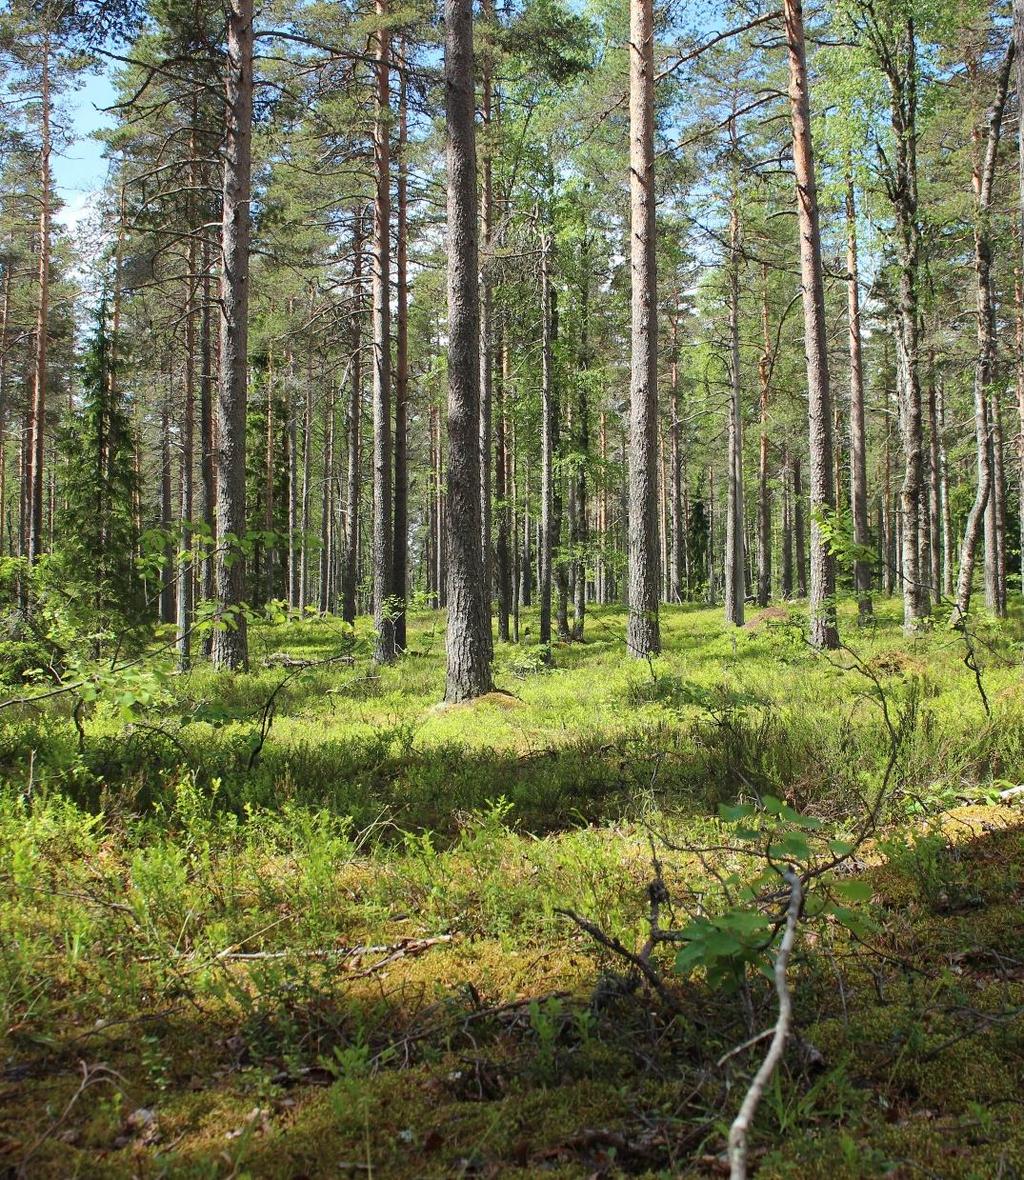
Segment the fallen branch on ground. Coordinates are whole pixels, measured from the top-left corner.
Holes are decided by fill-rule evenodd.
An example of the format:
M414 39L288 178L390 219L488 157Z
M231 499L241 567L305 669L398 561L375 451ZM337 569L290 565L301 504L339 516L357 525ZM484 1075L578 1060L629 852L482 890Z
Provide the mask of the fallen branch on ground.
M348 973L350 978L360 978L378 970L401 958L414 957L437 945L451 942L454 936L449 934L427 938L403 940L395 944L363 945L348 947L303 949L299 948L271 951L241 951L236 949L238 944L219 952L213 956L213 962L278 960L291 958L352 960L364 958L372 954L381 954L385 957L361 971ZM176 955L176 960L197 958L195 953ZM143 956L140 961L157 961L159 956Z
M299 669L305 669L319 667L324 661L320 659L312 659L290 655L285 652L273 652L262 661L267 668L272 666ZM356 663L354 655L343 655L332 657L333 662L341 663L347 666L352 666Z
M648 951L641 955L629 950L618 938L608 935L597 925L570 909L556 908L554 912L567 917L599 944L630 963L657 993L668 1009L674 1012L679 1012L678 1006L665 985L658 971L652 966L647 957Z
M244 952L228 950L219 954L216 958L221 961L253 961L297 957L321 959L339 958L343 960L363 958L371 954L384 954L383 958L362 970L348 973L349 978L360 978L380 970L398 959L418 956L434 946L452 941L453 935L443 935L429 938L404 940L394 945L360 946L345 948L326 948L322 949Z

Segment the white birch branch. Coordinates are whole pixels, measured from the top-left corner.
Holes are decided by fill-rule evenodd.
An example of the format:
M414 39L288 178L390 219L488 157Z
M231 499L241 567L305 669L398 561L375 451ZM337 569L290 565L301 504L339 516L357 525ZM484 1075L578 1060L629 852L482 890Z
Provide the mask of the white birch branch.
M790 889L784 933L774 965L775 984L778 997L778 1015L769 1049L748 1090L738 1113L731 1126L729 1136L730 1180L747 1180L747 1135L764 1091L782 1056L792 1021L792 1002L787 980L788 963L795 942L802 901L803 891L800 877L792 866L788 866L782 874Z

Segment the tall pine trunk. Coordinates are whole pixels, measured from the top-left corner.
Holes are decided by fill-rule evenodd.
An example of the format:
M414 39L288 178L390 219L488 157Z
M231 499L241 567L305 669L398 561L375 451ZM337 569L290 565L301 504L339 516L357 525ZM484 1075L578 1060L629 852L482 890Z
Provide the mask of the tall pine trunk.
M180 483L180 512L181 528L180 547L183 553L189 554L192 541L191 525L193 513L194 489L194 445L196 324L194 292L194 275L196 268L196 252L193 235L188 245L189 274L186 283L184 316L185 324L184 387L181 430ZM179 669L187 670L191 663L191 635L194 577L193 566L190 555L178 561L176 569L177 585L176 601L177 653Z
M868 517L868 492L866 462L866 439L857 228L855 194L852 175L848 174L846 180L847 264L850 383L850 495L853 524L853 540L858 549L854 562L854 581L858 602L858 616L861 623L868 621L873 613L871 593L871 563L865 552L870 540Z
M38 260L38 293L33 381L28 428L29 444L26 488L27 510L27 540L25 551L30 565L41 556L43 544L44 460L48 371L49 293L51 233L51 104L50 41L48 31L43 39L40 89L40 194Z
M200 482L201 502L199 513L206 535L205 542L209 552L200 562L199 593L201 600L208 602L214 598L213 558L217 533L217 506L216 455L214 432L214 392L215 384L213 339L212 254L210 243L204 239L202 246L202 304L200 318L200 368L199 381L200 403ZM212 636L203 643L204 653L209 655L212 648Z
M815 171L811 130L802 5L799 0L784 0L784 15L789 61L789 91L793 136L793 154L796 183L807 372L811 492L810 640L815 647L833 649L839 646L835 597L835 562L824 531L825 518L836 510L833 468L832 411L828 363L824 289Z
M944 386L940 378L937 388L937 424L939 455L939 504L941 520L942 549L941 587L943 596L948 599L953 595L953 532L949 482L949 466L945 430L945 395Z
M670 451L670 528L671 532L670 561L670 599L681 603L688 595L685 544L686 523L684 509L682 394L679 367L679 317L677 312L672 319L672 353L670 375L671 404Z
M393 535L391 445L390 228L390 52L389 35L384 25L388 0L376 0L376 11L379 22L375 57L377 104L373 135L375 194L373 214L372 322L373 364L372 406L373 426L372 583L372 600L375 634L372 659L379 664L391 662L395 655L394 606L391 600L393 571L392 556Z
M961 549L953 622L958 624L968 612L972 595L976 550L984 525L986 509L993 491L993 436L990 397L995 355L995 312L992 294L992 271L993 249L991 222L992 193L1002 120L1008 89L1014 47L1012 41L1000 72L995 99L988 112L984 154L974 177L975 197L975 275L977 346L974 380L975 435L978 479L975 497L967 518ZM995 558L995 537L992 529L986 559L988 563Z
M781 595L785 601L793 596L793 523L790 466L788 452L784 446L782 465L783 491L781 563Z
M409 358L408 323L408 159L407 69L403 39L401 69L399 80L397 208L396 297L395 409L393 535L392 556L393 562L392 591L397 601L394 625L395 650L404 651L407 645L408 551L408 502L409 480L408 457Z
M645 659L660 651L655 461L657 422L657 313L654 136L654 37L653 0L633 0L630 6L630 181L631 207L631 339L629 506L629 605L628 646L632 656Z
M448 425L447 525L448 595L446 701L457 702L478 696L491 688L489 619L485 604L481 542L480 371L480 320L472 0L445 0L445 74L448 199Z
M174 515L172 501L172 466L170 428L170 402L172 390L170 374L168 374L168 387L165 391L161 404L160 423L160 526L165 535L159 598L159 615L161 623L170 624L176 621L174 547L170 539ZM101 471L103 459L101 455Z
M481 249L480 290L480 403L481 519L482 589L485 609L488 617L487 640L491 641L490 617L491 613L493 573L492 534L492 434L494 354L493 343L493 292L491 251L494 216L493 201L491 125L492 121L492 52L494 11L493 0L482 0L483 35L484 45L481 55L481 110L484 139L480 165L480 227Z
M8 333L11 307L11 286L12 268L9 261L4 267L2 303L0 307L0 556L4 551L4 533L6 525L4 518L7 501L7 458L6 454L7 424ZM14 540L8 528L8 553L13 556L15 551ZM13 244L14 232L12 228L9 241Z
M937 382L933 363L930 367L928 390L927 410L929 426L929 483L928 492L930 535L929 544L930 566L929 578L932 591L937 603L943 595L942 572L942 554L943 538L942 533L940 435L938 415Z
M544 658L551 661L553 576L554 482L554 454L557 430L557 409L553 370L553 298L551 278L550 240L545 229L541 246L541 286L540 290L542 343L541 350L541 450L539 536L537 559L539 586L539 640Z
M1024 117L1018 117L1018 180L1020 221L1017 242L1016 292L1018 345L1017 378L1016 386L1019 424L1018 447L1018 473L1021 568L1021 589L1024 594L1024 293L1022 289L1024 270ZM1015 79L1019 111L1024 110L1024 0L1013 0L1013 39L1015 58Z
M929 597L920 566L919 531L924 485L924 452L919 356L919 305L918 292L921 246L921 233L918 215L917 140L917 83L918 77L916 35L913 19L908 17L893 34L894 45L885 54L887 80L890 88L890 112L894 141L894 164L887 181L896 221L897 291L896 345L898 386L904 457L904 477L900 493L900 559L898 563L904 602L904 627L909 633L919 629L930 612Z
M505 405L505 392L508 381L508 350L499 324L498 351L501 361L501 370L495 386L495 492L497 504L497 536L495 548L495 576L497 596L498 640L507 643L510 639L510 614L512 610L512 588L513 574L510 547L510 537L515 535L511 506L515 503L514 477L510 471L508 443L508 428ZM510 479L513 485L511 500L509 496Z
M347 423L347 466L345 520L345 549L342 582L342 616L345 622L354 624L357 612L360 464L360 436L362 401L362 288L363 210L357 206L353 215L353 311L351 319L351 363Z
M323 475L321 493L321 525L319 573L319 610L321 614L329 614L333 609L331 580L334 564L334 510L335 445L336 391L332 382L326 401L324 426ZM270 411L269 388L268 390L268 414Z
M761 318L763 345L758 367L759 381L759 424L760 428L758 474L757 529L757 581L756 598L758 606L766 608L771 596L772 560L771 497L769 483L769 440L768 436L770 380L772 360L772 348L769 330L768 283L767 262L762 266L762 295Z
M247 629L244 610L245 566L243 543L246 533L246 429L252 113L253 109L253 0L229 0L227 25L226 110L221 247L221 354L216 416L218 551L215 563L215 594L220 627L214 637L212 656L216 667L238 669L248 667Z
M742 627L744 621L746 582L744 545L743 446L740 361L739 288L739 268L741 248L738 171L734 159L729 237L728 286L729 360L728 454L724 569L724 605L726 621ZM735 121L731 125L731 133L735 142Z
M569 477L574 481L574 513L573 560L574 566L572 639L582 643L584 636L587 590L587 566L586 555L589 538L587 469L590 446L590 416L588 376L591 360L589 331L590 301L590 237L585 237L581 250L580 329L579 359L580 375L577 409L576 436L576 464Z

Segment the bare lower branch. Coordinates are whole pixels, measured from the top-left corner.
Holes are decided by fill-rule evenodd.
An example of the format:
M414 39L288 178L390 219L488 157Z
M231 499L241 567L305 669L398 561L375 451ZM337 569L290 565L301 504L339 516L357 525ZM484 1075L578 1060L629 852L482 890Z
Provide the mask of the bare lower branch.
M747 1135L763 1093L781 1059L792 1023L792 1001L787 979L788 962L795 942L803 895L803 887L799 876L794 867L789 866L782 872L790 890L785 929L774 966L775 980L779 1009L770 1047L745 1096L739 1111L730 1128L729 1140L730 1180L747 1180Z

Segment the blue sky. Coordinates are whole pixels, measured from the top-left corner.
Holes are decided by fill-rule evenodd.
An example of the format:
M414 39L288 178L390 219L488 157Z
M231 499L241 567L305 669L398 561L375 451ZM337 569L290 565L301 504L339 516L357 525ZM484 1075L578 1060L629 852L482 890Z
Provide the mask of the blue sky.
M70 141L54 154L52 162L55 184L65 204L61 219L71 225L88 211L91 197L102 185L108 166L102 155L103 145L90 137L94 131L111 124L111 118L101 110L115 100L114 90L108 77L96 73L87 75L82 86L77 90L63 96L62 103L65 125L69 132Z

